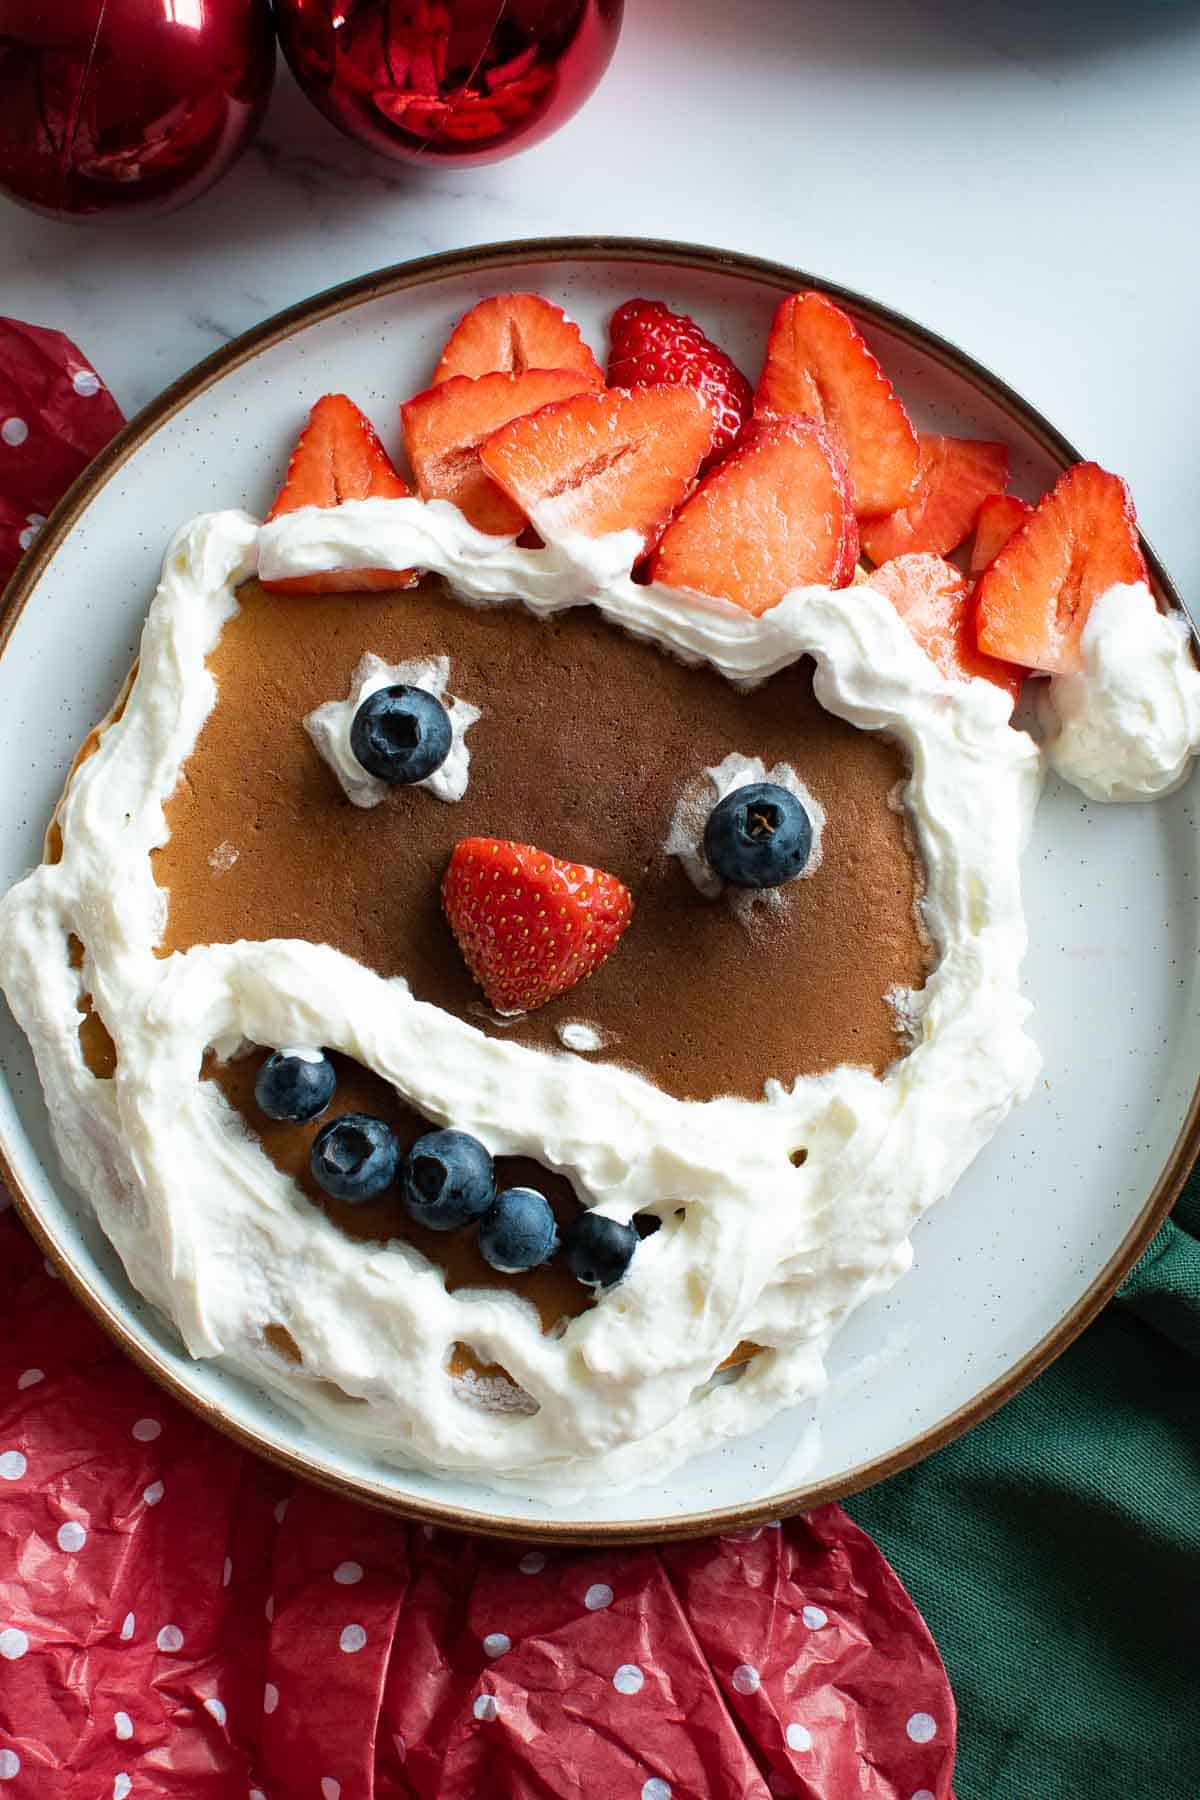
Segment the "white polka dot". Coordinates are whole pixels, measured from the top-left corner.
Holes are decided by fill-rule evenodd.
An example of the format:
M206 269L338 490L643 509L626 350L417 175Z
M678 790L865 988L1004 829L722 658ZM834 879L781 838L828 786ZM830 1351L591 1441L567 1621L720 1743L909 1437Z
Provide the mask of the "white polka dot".
M33 1387L45 1379L44 1371L39 1368L32 1367L25 1370L17 1380L17 1389L24 1390Z
M21 1763L19 1755L11 1749L6 1748L0 1751L0 1780L7 1781L15 1778L20 1773Z
M322 1800L340 1800L341 1790L341 1784L334 1778L326 1776L321 1778L320 1789Z
M19 1628L10 1627L0 1630L0 1656L9 1661L18 1660L27 1653L29 1646L27 1634Z
M539 1573L545 1568L546 1558L544 1554L535 1550L526 1553L521 1558L518 1565L519 1569L522 1573L531 1575Z
M114 1778L112 1792L113 1800L125 1800L132 1790L132 1781L127 1772L118 1772Z
M165 1653L176 1653L184 1644L184 1634L176 1624L167 1624L160 1628L156 1637L156 1642L159 1650Z
M407 1759L407 1746L405 1738L400 1734L393 1734L392 1740L398 1758L403 1764Z
M781 1521L778 1519L772 1519L765 1522L765 1528L769 1530L777 1530L781 1529Z
M672 1800L672 1789L670 1783L658 1777L652 1777L645 1782L641 1790L641 1800Z
M360 1651L365 1645L367 1641L367 1633L360 1623L351 1623L344 1627L339 1636L339 1647L344 1652L350 1654Z
M143 1493L143 1499L148 1506L156 1506L163 1497L165 1489L162 1480L157 1480L146 1487Z
M59 1280L59 1272L57 1266L52 1262L50 1258L43 1258L43 1266L46 1273L51 1279Z
M618 1667L612 1678L612 1684L615 1690L625 1695L635 1695L643 1688L645 1677L641 1668L633 1664L623 1664Z
M122 1641L129 1641L134 1635L136 1621L134 1612L130 1611L125 1615L119 1634Z
M149 1443L161 1436L162 1426L158 1420L150 1417L144 1417L137 1420L132 1427L132 1435L138 1442Z
M504 1632L495 1632L486 1635L482 1640L483 1648L487 1656L491 1658L499 1657L511 1649L511 1639Z
M732 1684L736 1691L744 1695L752 1694L757 1691L760 1685L760 1674L757 1668L748 1664L743 1664L735 1668L732 1677Z
M802 1724L793 1722L787 1726L785 1734L786 1743L790 1749L797 1751L809 1751L812 1746L812 1737L808 1729Z
M86 369L79 369L74 372L72 379L72 385L76 394L82 397L92 397L99 391L101 384L99 379L93 371Z
M280 1695L277 1685L271 1682L267 1682L264 1687L263 1704L263 1711L268 1714L273 1714L278 1707Z
M227 1588L230 1584L233 1570L233 1565L230 1557L226 1556L223 1563L222 1580L222 1586Z
M18 1450L7 1450L0 1454L0 1478L9 1481L16 1481L22 1478L26 1472L27 1466L27 1460L24 1454Z
M274 1516L277 1523L282 1523L286 1515L289 1503L289 1499L286 1497L277 1502L273 1510Z
M59 1548L66 1552L76 1552L82 1549L87 1540L87 1533L84 1527L76 1521L66 1521L58 1529L56 1536Z
M802 1619L805 1626L812 1630L818 1630L824 1627L828 1622L828 1616L824 1610L814 1605L805 1605L802 1610Z
M133 1721L128 1713L124 1711L117 1711L114 1716L114 1731L118 1740L126 1741L132 1738L134 1733Z
M265 1617L268 1623L272 1623L274 1619L275 1606L274 1597L269 1595L265 1603L264 1611Z
M474 1717L478 1720L485 1722L492 1722L498 1717L501 1709L499 1699L491 1694L485 1693L477 1696L474 1702L473 1709Z
M220 1726L225 1726L227 1719L227 1711L223 1702L218 1697L209 1697L204 1702L204 1708Z
M590 1585L584 1596L584 1606L591 1611L600 1610L609 1606L612 1602L614 1597L612 1588L603 1582Z
M907 1719L905 1730L911 1742L923 1744L930 1741L935 1737L938 1727L932 1716L925 1712L916 1712Z
M26 525L18 535L18 547L23 551L29 550L39 534L40 527Z
M363 1578L363 1569L360 1564L351 1560L340 1562L333 1572L333 1580L341 1585L354 1585Z
M14 447L20 447L29 437L29 428L25 420L15 416L9 416L0 427L0 437L7 446Z
M921 1788L913 1793L910 1800L935 1800L935 1796L932 1791L926 1788Z

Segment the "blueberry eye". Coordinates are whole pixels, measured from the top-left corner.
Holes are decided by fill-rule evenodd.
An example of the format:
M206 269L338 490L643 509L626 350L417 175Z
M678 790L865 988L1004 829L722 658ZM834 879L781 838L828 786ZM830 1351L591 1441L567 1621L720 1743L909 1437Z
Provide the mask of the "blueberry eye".
M397 684L378 689L364 700L356 712L350 730L350 747L355 758L367 772L392 785L409 785L425 780L446 762L454 739L449 713L436 697L420 687Z
M812 848L812 826L807 811L796 796L778 784L761 782L735 789L712 810L705 827L703 842L705 856L716 874L727 882L740 887L761 888L777 886L803 872Z

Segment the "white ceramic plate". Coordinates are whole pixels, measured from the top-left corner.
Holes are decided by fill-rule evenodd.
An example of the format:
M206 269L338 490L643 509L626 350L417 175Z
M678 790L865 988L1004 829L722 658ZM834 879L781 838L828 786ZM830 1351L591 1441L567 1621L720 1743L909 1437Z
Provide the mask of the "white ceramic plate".
M863 1306L836 1343L816 1459L798 1411L635 1492L556 1509L467 1483L398 1471L319 1436L241 1378L187 1358L170 1328L133 1292L84 1202L63 1183L49 1140L45 1106L27 1045L0 1004L0 1151L23 1212L83 1300L144 1366L222 1428L312 1478L411 1514L475 1529L564 1537L671 1536L747 1523L843 1494L906 1465L981 1417L1049 1361L1102 1304L1166 1211L1196 1150L1196 1076L1200 1063L1200 870L1191 790L1152 806L1100 808L1051 782L1024 866L1032 948L1025 970L1045 1077L944 1203L917 1227L915 1269L887 1296ZM0 665L0 887L39 860L42 834L77 745L107 709L132 660L168 533L183 518L211 508L268 506L308 405L330 388L350 392L394 443L398 402L426 384L451 323L480 296L524 286L561 302L602 354L608 313L630 294L649 293L691 313L753 376L780 292L823 283L809 274L684 246L573 240L474 251L403 266L328 294L271 321L202 364L139 417L63 502L10 590ZM948 344L859 297L843 295L922 425L1010 442L1017 488L1035 496L1075 454L1038 415Z

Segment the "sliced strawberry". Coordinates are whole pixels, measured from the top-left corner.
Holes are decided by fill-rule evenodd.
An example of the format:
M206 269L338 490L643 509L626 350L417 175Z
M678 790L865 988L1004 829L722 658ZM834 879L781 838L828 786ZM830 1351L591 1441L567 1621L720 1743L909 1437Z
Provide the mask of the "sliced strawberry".
M635 298L620 306L610 320L610 350L607 377L610 386L627 389L658 384L691 386L701 393L714 418L713 445L702 469L710 468L733 444L752 410L752 387L723 350L713 343L690 317L672 312L662 302Z
M442 883L443 910L468 966L497 1012L509 1014L537 1009L595 971L607 958L629 924L633 903L628 888L611 874L554 857L533 846L485 838L467 838L455 847Z
M976 519L974 540L969 565L971 574L978 575L988 568L1012 535L1033 512L1032 506L1018 497L996 492L987 497L981 505Z
M920 469L916 491L906 507L881 518L862 521L862 548L874 563L881 564L894 557L912 552L950 553L971 534L982 500L1007 486L1009 454L1005 444L920 433Z
M983 651L1050 673L1072 673L1082 666L1080 641L1093 601L1114 585L1148 581L1148 573L1140 548L1133 504L1125 481L1087 461L1068 468L1010 539L978 581L978 643Z
M757 617L795 587L816 583L841 587L853 580L858 550L857 531L845 469L820 426L808 419L772 417L753 421L724 461L708 475L672 520L651 559L651 578L672 587L725 598Z
M346 500L407 497L410 490L393 465L369 420L346 395L329 393L317 401L291 455L283 485L267 516L268 521L306 506L333 507ZM393 590L414 584L417 572L360 569L324 572L262 581L261 585L273 592L299 594L337 593L370 590Z
M983 654L976 645L975 603L971 585L961 571L933 553L907 553L886 562L871 575L868 585L889 598L915 638L941 672L951 680L987 679L1012 695L1014 703L1019 697L1026 670Z
M520 533L527 516L493 481L480 461L480 445L501 426L547 404L586 390L589 384L580 371L528 369L522 373L489 373L476 378L455 375L419 394L400 408L407 452L422 499L442 498L454 502L477 530L496 534Z
M536 294L514 293L486 299L469 310L451 333L433 376L433 385L457 375L479 377L496 371L519 374L531 369L576 370L587 377L587 385L603 387L604 375L574 322L568 319L561 309Z
M860 517L891 513L906 505L916 489L920 461L917 435L898 396L852 321L824 294L807 291L790 297L779 306L768 339L766 357L754 399L755 411L812 417L824 425L848 467L856 510Z
M611 389L577 395L503 427L482 446L483 466L528 517L542 538L552 542L571 532L594 537L632 528L648 547L689 491L711 442L712 417L699 394L691 388L660 386L631 390Z

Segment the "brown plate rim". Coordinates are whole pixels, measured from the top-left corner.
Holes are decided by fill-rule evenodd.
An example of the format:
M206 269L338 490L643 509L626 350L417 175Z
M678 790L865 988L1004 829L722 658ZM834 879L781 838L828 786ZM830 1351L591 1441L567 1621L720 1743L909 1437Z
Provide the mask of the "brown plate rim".
M972 1401L886 1455L857 1466L834 1480L809 1484L763 1501L643 1521L514 1520L394 1493L383 1484L313 1466L303 1456L229 1418L220 1407L198 1394L140 1338L79 1270L42 1221L17 1176L0 1137L0 1172L20 1215L43 1252L58 1265L74 1296L146 1373L206 1422L288 1472L345 1496L422 1523L519 1541L596 1544L659 1542L750 1528L848 1496L913 1465L981 1422L1049 1366L1096 1316L1165 1220L1200 1149L1200 1089L1198 1085L1175 1143L1140 1213L1114 1254L1058 1325ZM816 286L843 303L860 321L881 327L965 379L1013 419L1061 466L1080 459L1079 452L1032 404L954 343L870 297L782 263L686 242L606 236L577 236L497 242L394 264L325 290L266 319L201 361L135 415L66 492L10 581L0 607L0 656L50 560L93 498L133 453L190 401L265 349L314 324L380 297L448 278L553 262L643 262L713 273L788 292ZM1187 614L1173 583L1151 546L1141 541L1159 598Z

